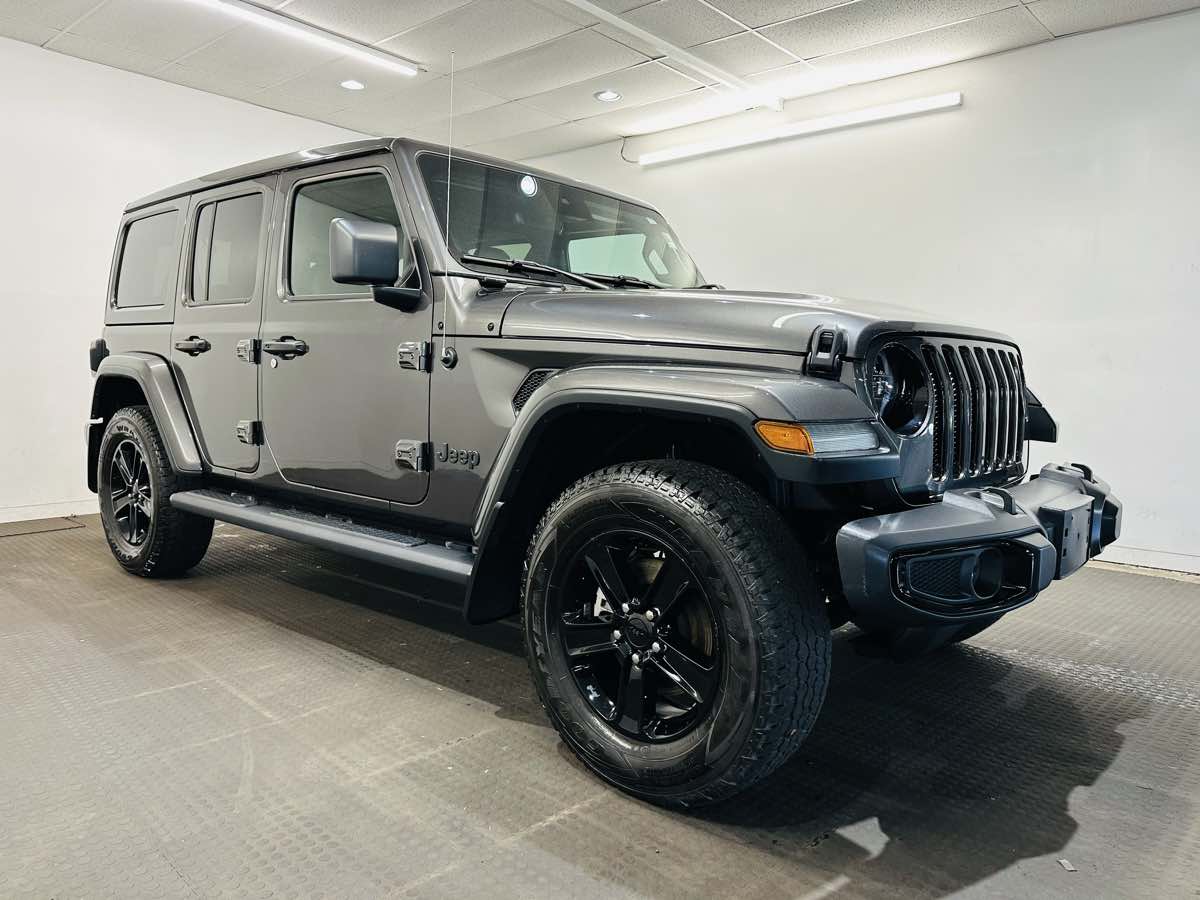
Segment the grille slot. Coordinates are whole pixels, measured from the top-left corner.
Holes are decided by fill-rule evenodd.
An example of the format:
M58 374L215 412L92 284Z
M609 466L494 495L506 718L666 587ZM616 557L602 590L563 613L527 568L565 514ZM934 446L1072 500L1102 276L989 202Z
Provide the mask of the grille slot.
M557 369L544 368L531 370L518 388L512 400L512 405L514 412L519 413L532 395L547 379L558 371Z
M1012 475L1024 465L1025 419L1024 378L1019 355L1006 347L988 346L924 339L922 343L922 354L930 373L932 438L931 479L944 487L954 482L993 474Z

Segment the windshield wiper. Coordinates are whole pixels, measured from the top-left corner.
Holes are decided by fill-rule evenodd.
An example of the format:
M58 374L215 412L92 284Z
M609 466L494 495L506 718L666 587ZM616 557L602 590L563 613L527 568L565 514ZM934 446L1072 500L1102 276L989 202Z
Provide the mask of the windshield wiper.
M583 273L589 278L604 282L616 287L625 286L631 286L652 289L661 289L661 285L634 276L622 274L614 275L591 273Z
M469 254L465 254L460 257L460 261L465 264L492 265L500 267L512 272L523 271L557 275L589 288L600 290L608 290L609 286L585 276L539 262L518 259L506 260L484 257Z

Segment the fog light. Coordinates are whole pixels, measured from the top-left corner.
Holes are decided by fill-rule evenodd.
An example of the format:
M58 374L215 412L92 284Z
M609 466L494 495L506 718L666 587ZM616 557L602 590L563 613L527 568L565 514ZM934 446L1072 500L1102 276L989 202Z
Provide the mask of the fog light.
M993 547L989 547L979 551L977 556L963 560L963 585L966 592L981 600L990 600L999 592L1003 582L1004 559L1000 549Z

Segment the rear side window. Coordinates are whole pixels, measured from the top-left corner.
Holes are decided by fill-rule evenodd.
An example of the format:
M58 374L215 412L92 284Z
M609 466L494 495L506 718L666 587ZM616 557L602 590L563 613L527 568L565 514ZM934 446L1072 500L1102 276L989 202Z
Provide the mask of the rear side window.
M407 249L408 244L387 178L378 172L304 184L295 192L290 241L289 282L292 294L299 297L345 294L363 290L355 286L334 283L330 277L329 236L331 220L338 217L390 223L400 231L402 248Z
M133 221L127 226L118 272L115 297L117 307L136 307L168 304L172 302L179 254L176 241L179 211L172 210Z
M259 253L264 201L261 192L205 204L200 209L197 221L192 278L192 302L199 304L245 302L253 296L260 260Z

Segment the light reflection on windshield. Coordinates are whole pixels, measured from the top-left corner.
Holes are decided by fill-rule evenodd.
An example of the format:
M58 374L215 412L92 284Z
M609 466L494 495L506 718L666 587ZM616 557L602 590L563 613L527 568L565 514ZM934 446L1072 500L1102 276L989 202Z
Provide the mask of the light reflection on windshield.
M504 262L519 260L542 263L582 275L615 281L623 276L633 286L692 288L704 281L670 227L652 210L595 192L527 174L456 158L452 163L453 178L450 187L450 224L447 241L456 259L468 254ZM423 152L417 160L444 234L446 234L446 156ZM486 264L470 263L473 268L486 268Z

